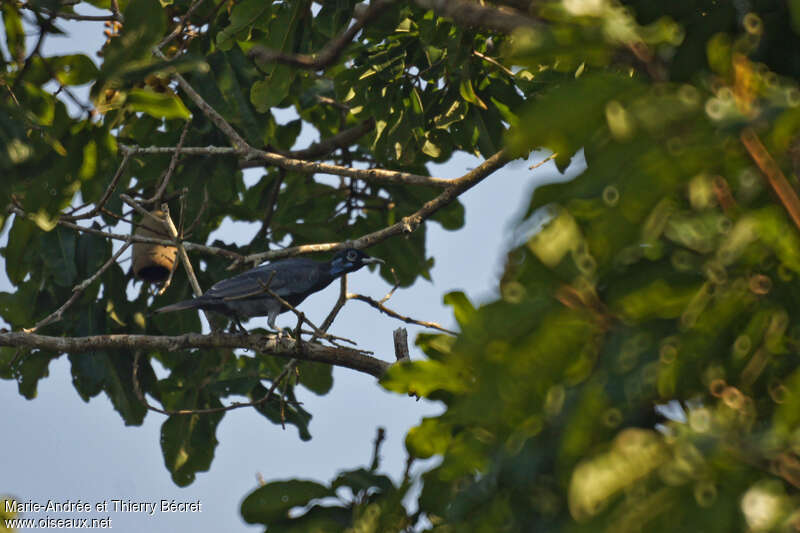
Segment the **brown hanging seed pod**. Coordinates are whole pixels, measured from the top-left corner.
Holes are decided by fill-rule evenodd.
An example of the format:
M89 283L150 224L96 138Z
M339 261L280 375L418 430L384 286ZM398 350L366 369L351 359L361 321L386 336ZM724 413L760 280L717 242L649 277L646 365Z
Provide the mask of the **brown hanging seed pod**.
M168 277L177 258L177 247L143 242L135 242L133 246L133 272L139 278L152 283L164 282ZM166 239L164 227L149 217L144 217L135 231L136 236L161 239ZM165 216L162 211L156 210L151 212L156 217L161 219Z

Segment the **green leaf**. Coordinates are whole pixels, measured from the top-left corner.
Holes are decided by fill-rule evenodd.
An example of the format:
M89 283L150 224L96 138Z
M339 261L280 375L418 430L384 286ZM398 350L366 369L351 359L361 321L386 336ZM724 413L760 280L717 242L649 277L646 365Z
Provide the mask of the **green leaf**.
M2 16L5 30L6 44L13 61L23 61L25 57L25 34L19 10L13 4L4 2L0 8L2 11Z
M332 490L320 484L310 481L291 480L273 482L260 487L248 495L241 504L241 514L245 521L252 524L257 523L268 524L272 522L287 518L290 510L295 507L304 506L313 500L335 495Z
M348 487L355 493L362 491L368 491L376 488L382 492L388 492L394 490L394 485L389 477L367 470L362 467L356 470L343 472L338 475L331 485L331 489L335 490L344 486Z
M70 287L75 284L77 278L76 255L77 236L76 232L62 227L58 227L52 231L44 234L42 238L43 248L43 259L53 281L58 285L65 287Z
M125 102L126 107L135 112L144 112L156 118L173 119L187 119L191 118L191 114L178 96L173 93L163 92L158 92L147 89L133 89L128 92Z
M330 391L333 385L333 381L332 366L330 365L312 362L301 362L296 366L299 372L301 384L313 392L319 395L325 395Z
M275 68L270 77L264 80L258 81L253 84L250 93L250 99L257 111L263 113L278 105L288 96L290 88L296 74L296 72L288 67L282 65Z
M19 391L21 395L28 399L34 399L37 395L37 386L40 379L49 376L49 363L60 355L55 353L36 350L21 355L22 362L19 366L17 377Z
M179 486L187 486L193 482L197 472L206 471L210 468L216 446L218 442L215 435L217 426L223 416L222 412L208 414L196 415L174 415L169 417L161 427L161 441L165 464L172 476L173 481ZM222 406L218 400L209 398L195 404L199 408Z
M586 145L591 137L606 124L604 109L609 100L622 98L626 95L641 90L641 86L637 80L611 73L585 74L576 80L569 81L543 94L523 107L519 114L518 127L513 127L507 136L507 144L514 154L526 154L529 150L544 147L558 154L556 161L560 170L565 169L575 152Z
M311 439L311 434L309 433L308 426L311 419L311 414L304 410L301 405L296 402L293 390L290 389L285 393L286 401L281 405L276 396L272 401L260 403L256 406L256 410L268 419L275 424L283 425L287 423L296 426L300 439L306 441ZM263 398L267 394L267 390L263 385L259 384L249 393L252 400Z
M486 105L475 92L470 78L463 78L459 85L459 92L464 100L472 104L477 106L481 109L486 110L487 106Z
M165 14L158 0L130 0L123 14L125 22L118 38L111 39L104 49L104 60L101 67L101 74L104 81L117 78L126 71L140 66L144 63L152 62L152 48L162 37L165 30ZM95 98L102 95L98 92L104 88L104 84L93 88L93 94Z
M406 437L406 447L411 455L418 458L428 458L438 454L443 454L446 450L452 438L452 428L437 418L424 418L421 424L410 429Z
M27 252L29 252L33 249L31 246L36 229L33 223L21 217L15 217L14 222L9 232L7 245L3 251L5 262L6 272L13 285L20 285L32 266L28 264L25 257Z
M82 85L93 81L97 76L99 72L97 68L90 58L82 54L74 54L62 56L54 56L47 59L49 65L55 73L57 80L63 85Z
M219 48L224 51L230 50L238 39L247 39L247 33L252 27L265 28L272 15L271 11L272 9L271 3L258 0L245 0L235 5L231 13L229 25L217 34L216 41Z
M275 136L275 143L277 147L286 150L292 149L297 138L301 131L302 125L302 119L297 119L288 122L284 125L277 126Z
M414 394L421 396L429 396L433 391L442 390L456 393L468 390L468 375L456 367L436 361L414 361L394 364L380 380L381 385L388 390L395 392Z
M428 139L426 139L421 149L423 153L433 158L438 158L441 154L441 150L434 144Z
M467 106L456 99L445 112L434 117L434 124L436 128L443 129L448 129L452 124L463 120L467 113Z
M461 327L465 327L475 317L476 311L474 307L465 294L460 291L454 291L444 295L443 302L447 305L453 307L455 317Z

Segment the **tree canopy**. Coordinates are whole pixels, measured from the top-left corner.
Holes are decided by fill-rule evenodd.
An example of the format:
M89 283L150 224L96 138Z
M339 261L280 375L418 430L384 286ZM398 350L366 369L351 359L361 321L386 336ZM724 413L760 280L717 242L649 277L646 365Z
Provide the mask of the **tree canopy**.
M800 203L796 191L800 162L800 1L664 2L599 0L375 1L92 0L105 15L83 15L75 2L32 0L1 4L7 46L0 55L1 227L11 226L3 253L14 292L0 293L0 315L14 331L0 333L0 378L17 380L20 394L31 399L51 360L68 353L76 391L83 399L106 393L126 424L139 425L150 409L167 414L160 441L171 479L181 487L212 466L216 426L241 397L273 424L291 424L308 440L308 414L296 400L297 386L322 394L331 389L331 364L376 376L386 390L443 403L445 410L408 431L409 466L416 458L441 458L417 480L408 470L399 482L380 472L377 461L328 481L270 480L243 499L241 516L272 531L331 531L796 531L800 526L800 288ZM438 251L426 248L426 227L432 220L453 231L465 224L459 195L533 149L549 149L562 170L581 152L587 167L576 179L536 189L499 283L499 299L476 307L461 293L445 294L460 330L421 334L414 341L426 358L408 361L399 334L396 364L364 353L325 333L344 302L357 297L390 314L390 304L346 291L323 325L306 325L300 312L292 341L258 330L249 335L199 334L200 317L188 312L153 321L148 309L191 297L193 291L262 261L353 246L387 261L380 274L397 288L425 279ZM59 33L59 20L76 19L105 24L107 40L97 61L85 55L43 55L42 40ZM176 248L174 278L159 286L136 282L118 261L137 242ZM447 161L456 151L477 154L484 162L457 179L432 177L426 164ZM247 246L208 241L225 217L260 225ZM321 141L305 147L294 146L302 127L313 127ZM241 169L263 167L261 180L246 187ZM156 237L137 232L145 219L156 223ZM298 118L282 124L275 116L286 108ZM153 360L170 372L157 378ZM88 98L74 89L89 84Z

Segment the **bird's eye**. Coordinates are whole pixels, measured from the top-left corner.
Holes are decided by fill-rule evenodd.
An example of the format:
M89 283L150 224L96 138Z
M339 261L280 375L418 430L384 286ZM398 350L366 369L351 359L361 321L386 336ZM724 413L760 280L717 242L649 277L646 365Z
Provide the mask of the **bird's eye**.
M358 256L355 250L350 250L352 251L347 252L346 257L347 261L351 262L355 262L357 260Z

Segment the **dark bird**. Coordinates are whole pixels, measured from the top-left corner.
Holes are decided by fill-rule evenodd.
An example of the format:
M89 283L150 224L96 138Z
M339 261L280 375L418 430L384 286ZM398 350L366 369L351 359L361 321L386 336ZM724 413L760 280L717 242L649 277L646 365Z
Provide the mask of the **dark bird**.
M153 312L159 313L190 309L200 309L220 313L230 318L240 331L246 331L239 321L256 316L267 316L269 326L277 331L276 316L290 309L270 295L270 290L295 307L311 294L323 289L341 275L358 270L366 264L384 262L379 259L368 256L362 251L350 248L338 252L330 261L320 262L305 258L290 258L259 266L227 279L218 282L201 296L159 308Z

